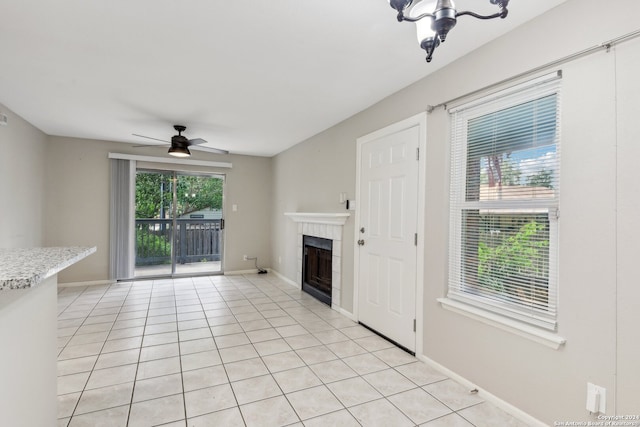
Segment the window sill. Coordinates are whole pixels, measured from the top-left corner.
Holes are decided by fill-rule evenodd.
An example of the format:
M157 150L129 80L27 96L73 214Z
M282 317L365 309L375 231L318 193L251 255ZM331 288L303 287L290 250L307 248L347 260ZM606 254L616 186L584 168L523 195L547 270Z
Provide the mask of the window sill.
M438 298L437 300L443 308L468 317L486 324L515 334L551 348L557 350L566 343L565 339L553 333L547 332L511 319L477 308L468 305L448 298Z

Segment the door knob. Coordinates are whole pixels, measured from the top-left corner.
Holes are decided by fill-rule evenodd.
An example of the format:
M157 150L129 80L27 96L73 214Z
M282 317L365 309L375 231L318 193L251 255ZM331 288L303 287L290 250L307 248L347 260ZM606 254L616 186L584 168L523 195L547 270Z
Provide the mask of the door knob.
M361 239L357 241L357 243L359 246L363 246L365 243L366 242L362 239Z
M361 228L360 229L360 233L365 233L365 228L363 227Z

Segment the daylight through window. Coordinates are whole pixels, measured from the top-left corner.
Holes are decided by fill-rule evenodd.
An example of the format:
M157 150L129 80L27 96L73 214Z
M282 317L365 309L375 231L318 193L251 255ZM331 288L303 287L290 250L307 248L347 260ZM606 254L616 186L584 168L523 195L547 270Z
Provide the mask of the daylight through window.
M559 191L559 78L544 78L452 111L451 215L449 297L496 313L552 330L556 327L557 273L557 226Z

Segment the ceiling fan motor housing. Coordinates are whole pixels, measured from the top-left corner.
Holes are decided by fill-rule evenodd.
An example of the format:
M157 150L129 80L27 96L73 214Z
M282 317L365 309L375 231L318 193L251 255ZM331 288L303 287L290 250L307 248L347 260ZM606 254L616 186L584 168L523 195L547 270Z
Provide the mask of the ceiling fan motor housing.
M181 135L174 135L171 140L171 144L174 146L180 146L187 147L191 144L189 144L189 140L185 137Z
M186 126L180 125L173 125L174 129L178 132L178 135L173 136L171 140L171 143L172 147L186 148L190 145L189 140L185 137L180 134L186 130Z

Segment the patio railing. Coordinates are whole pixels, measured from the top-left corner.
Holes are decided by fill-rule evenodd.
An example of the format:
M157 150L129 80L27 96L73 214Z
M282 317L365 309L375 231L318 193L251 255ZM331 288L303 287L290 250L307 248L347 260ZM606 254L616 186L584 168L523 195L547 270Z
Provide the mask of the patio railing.
M176 262L180 264L220 260L222 240L221 225L221 220L189 219L176 219L176 225L175 242ZM171 240L173 224L173 220L167 219L135 219L136 235L136 266L171 264Z

